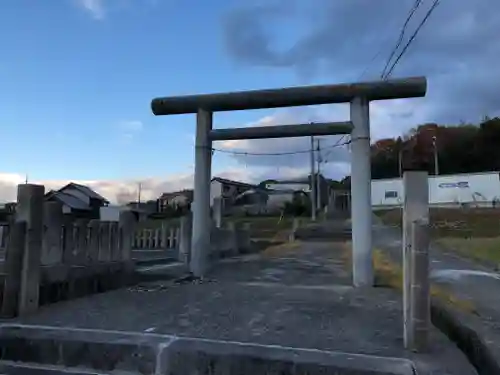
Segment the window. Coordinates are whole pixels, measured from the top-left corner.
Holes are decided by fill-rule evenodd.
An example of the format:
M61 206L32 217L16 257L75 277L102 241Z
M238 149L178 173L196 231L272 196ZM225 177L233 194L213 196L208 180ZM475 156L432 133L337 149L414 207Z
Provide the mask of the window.
M385 192L385 196L386 200L388 198L397 198L398 196L398 192L396 191L387 191Z

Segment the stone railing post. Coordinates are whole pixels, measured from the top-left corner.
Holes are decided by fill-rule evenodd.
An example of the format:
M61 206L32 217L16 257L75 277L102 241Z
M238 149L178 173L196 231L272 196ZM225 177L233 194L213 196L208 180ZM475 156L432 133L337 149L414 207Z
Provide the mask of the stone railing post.
M231 248L230 252L232 256L238 255L239 254L239 250L238 231L239 229L237 224L233 221L231 221L227 223L227 229L229 230L230 242L230 248Z
M44 194L45 190L43 185L26 184L18 185L16 213L16 222L26 222L25 248L21 276L21 286L19 298L19 315L23 315L34 312L38 309L39 303L39 291L41 275L41 259L43 243L43 224Z
M41 263L43 265L52 265L62 263L63 257L63 248L62 235L64 220L62 205L58 202L44 202L44 230Z
M216 228L221 228L222 222L223 211L222 208L222 198L218 197L215 197L213 201L212 211L213 213L213 221Z
M134 214L130 211L121 211L119 219L120 236L121 250L121 260L127 262L131 260L132 258L131 254L132 250L132 242L135 234L136 218Z
M411 293L412 267L412 226L414 221L419 220L429 221L429 205L428 174L426 171L405 171L403 177L404 194L403 217L403 292L403 314L404 344L405 348L409 348L412 342L411 315L412 306Z
M89 234L88 235L89 242L88 243L88 255L90 263L94 263L98 262L99 258L99 249L100 243L99 238L100 230L99 232L100 226L100 222L98 219L94 219L89 222L88 229Z
M300 219L298 218L294 218L293 220L292 227L291 231L289 235L289 241L291 242L295 241L296 237L296 232L299 227L300 223Z
M411 334L409 335L410 341L410 348L415 351L421 352L426 350L428 346L430 324L430 293L429 270L429 227L428 223L425 219L412 222L411 255L411 284L410 297L411 301L410 306L410 324Z
M192 213L188 212L186 215L181 218L180 225L180 232L179 255L179 261L189 265L191 258L191 252L192 230Z
M21 279L24 251L25 253L26 231L26 222L22 221L21 222L11 223L9 231L9 236L6 241L5 268L5 272L6 274L3 287L3 297L1 309L1 318L11 318L16 316L18 312L19 297L21 286Z

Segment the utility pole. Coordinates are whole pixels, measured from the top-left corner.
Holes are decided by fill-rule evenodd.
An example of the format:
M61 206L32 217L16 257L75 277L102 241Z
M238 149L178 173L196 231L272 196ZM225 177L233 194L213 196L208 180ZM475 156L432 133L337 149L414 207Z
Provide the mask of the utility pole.
M310 160L311 164L310 181L311 189L310 193L311 207L311 217L312 221L316 221L316 193L315 172L315 168L314 145L314 136L311 136L311 149Z
M141 202L141 196L142 184L140 181L138 184L138 198L137 196L138 206L139 206Z
M317 139L317 167L316 184L316 188L317 192L316 196L317 198L316 203L316 207L318 211L321 209L321 196L322 192L320 174L320 165L322 161L320 150L320 139Z
M399 177L402 178L403 176L403 161L402 163L403 151L401 147L398 151L398 161Z
M439 175L439 169L438 154L437 149L436 136L433 136L432 141L433 145L434 161L434 173L435 175Z

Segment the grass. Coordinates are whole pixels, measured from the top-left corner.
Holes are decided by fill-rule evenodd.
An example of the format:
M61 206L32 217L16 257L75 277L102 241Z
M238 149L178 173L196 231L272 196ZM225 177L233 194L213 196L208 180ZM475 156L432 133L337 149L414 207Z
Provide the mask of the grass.
M449 249L458 253L461 255L476 261L483 262L490 264L498 270L500 267L500 235L499 237L485 238L460 238L446 237L435 240L436 242L442 245L445 249Z
M477 237L496 237L500 236L500 209L488 208L430 208L431 235L436 238L445 237L458 237L462 238ZM402 209L392 209L390 210L383 210L375 211L375 214L381 218L383 222L391 225L402 226Z
M403 288L403 274L402 267L398 264L394 262L380 250L375 249L373 253L373 263L375 274L375 287L387 287L402 292ZM469 301L460 299L453 295L450 291L443 287L433 284L430 291L431 297L435 298L441 302L467 313L478 314L474 305L474 304ZM344 250L344 257L348 259L348 264L351 263L352 248L350 243L346 243Z
M446 250L453 251L467 258L493 265L493 267L498 268L500 264L500 210L491 208L456 208L452 209L438 208L431 208L430 213L431 235L434 241L444 246ZM394 209L375 212L385 223L397 226L401 226L402 216L402 209Z

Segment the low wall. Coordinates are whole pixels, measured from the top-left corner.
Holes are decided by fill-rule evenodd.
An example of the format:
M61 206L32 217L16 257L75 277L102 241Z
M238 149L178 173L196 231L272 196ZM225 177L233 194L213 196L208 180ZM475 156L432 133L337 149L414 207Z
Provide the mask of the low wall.
M57 202L45 202L44 186L26 184L18 186L18 198L15 218L3 230L7 232L5 258L0 265L0 313L2 317L11 317L28 314L36 311L41 305L102 291L129 283L134 269L131 253L132 238L135 226L135 216L130 212L126 211L121 214L119 223L95 220L76 219L63 215L62 206Z

